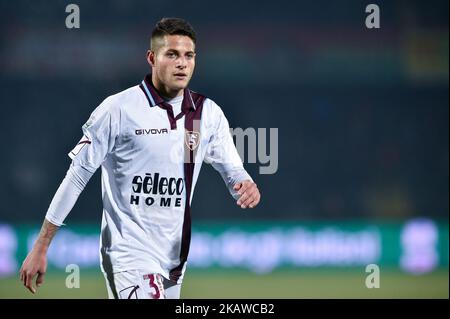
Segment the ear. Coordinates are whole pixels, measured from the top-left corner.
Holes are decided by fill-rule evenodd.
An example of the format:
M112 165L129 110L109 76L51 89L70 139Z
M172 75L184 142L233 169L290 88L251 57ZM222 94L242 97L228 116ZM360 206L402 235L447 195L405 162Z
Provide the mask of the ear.
M154 67L155 65L155 53L153 51L149 50L148 50L146 54L147 62L148 62L150 66Z

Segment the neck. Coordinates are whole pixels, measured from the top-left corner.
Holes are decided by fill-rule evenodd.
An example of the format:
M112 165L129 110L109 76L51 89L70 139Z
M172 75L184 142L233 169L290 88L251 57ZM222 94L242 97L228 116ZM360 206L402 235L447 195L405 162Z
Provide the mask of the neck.
M172 99L173 98L183 95L183 89L177 90L172 90L165 85L161 82L158 79L155 74L156 73L152 73L152 83L159 93L164 96Z

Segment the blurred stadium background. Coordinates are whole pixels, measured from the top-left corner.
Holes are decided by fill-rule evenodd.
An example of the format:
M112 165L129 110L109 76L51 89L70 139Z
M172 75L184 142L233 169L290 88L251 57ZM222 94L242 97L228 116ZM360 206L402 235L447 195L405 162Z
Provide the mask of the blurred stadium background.
M191 88L213 98L224 110L233 128L278 128L278 150L278 162L276 174L260 174L260 168L269 164L243 159L262 192L263 200L257 209L243 211L236 207L218 174L205 164L197 185L193 206L193 237L188 269L182 294L183 298L448 298L449 232L448 228L449 184L448 1L376 1L381 10L381 29L370 30L365 27L365 6L373 1L276 1L239 2L123 1L0 1L0 96L3 137L0 178L0 298L106 298L105 284L98 265L98 235L101 218L100 173L95 174L55 239L49 253L49 269L45 284L34 297L19 282L17 272L38 231L47 208L70 163L66 155L79 140L82 125L92 111L105 97L138 83L149 70L144 58L153 25L163 16L180 16L191 22L199 35L197 68ZM81 29L65 28L65 6L70 3L78 3L81 13ZM80 289L66 289L66 267L71 263L81 267ZM365 284L367 264L377 264L380 268L380 289L368 289Z

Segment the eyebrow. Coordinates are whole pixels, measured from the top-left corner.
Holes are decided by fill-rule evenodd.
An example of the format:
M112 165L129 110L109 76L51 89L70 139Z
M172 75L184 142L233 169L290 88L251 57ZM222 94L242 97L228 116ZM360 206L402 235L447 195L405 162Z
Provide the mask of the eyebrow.
M167 49L166 53L171 52L173 52L178 54L181 52L179 51L178 50L169 48L170 49ZM186 54L192 53L195 54L195 51L186 51Z

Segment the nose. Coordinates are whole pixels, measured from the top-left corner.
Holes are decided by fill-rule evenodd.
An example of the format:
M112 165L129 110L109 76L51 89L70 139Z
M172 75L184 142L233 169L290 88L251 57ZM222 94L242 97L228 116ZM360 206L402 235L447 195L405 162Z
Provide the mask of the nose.
M178 57L176 63L176 67L180 69L183 69L187 67L187 61L185 57L181 56L182 57Z

